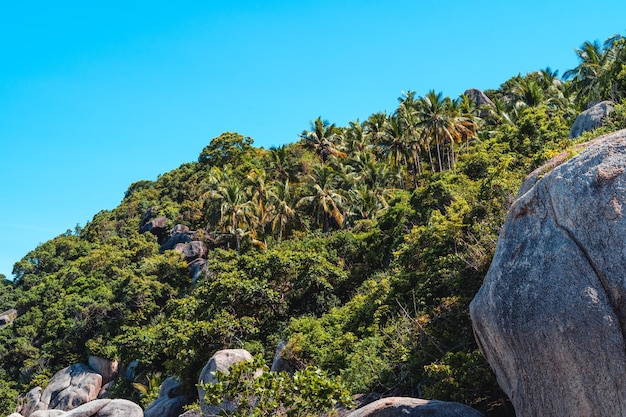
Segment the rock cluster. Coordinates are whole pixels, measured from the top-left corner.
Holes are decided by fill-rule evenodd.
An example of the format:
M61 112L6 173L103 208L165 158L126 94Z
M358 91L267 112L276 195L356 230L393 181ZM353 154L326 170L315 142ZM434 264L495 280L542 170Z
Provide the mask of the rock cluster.
M195 283L205 269L207 261L206 258L208 250L204 242L196 239L196 231L191 231L188 226L180 224L175 225L173 229L168 232L167 227L168 218L165 216L160 216L153 219L157 208L152 206L142 217L139 227L139 233L144 233L149 232L156 236L160 246L159 251L162 253L168 250L175 250L182 253L187 263L188 271L193 283Z
M122 417L143 417L143 412L140 406L130 401L122 399L99 399L84 404L69 411L56 410L40 410L30 414L30 417ZM19 413L13 413L7 417L24 417Z
M24 417L41 417L51 415L60 411L69 411L106 396L108 386L117 374L118 362L96 357L91 357L88 365L79 363L60 370L52 377L43 391L39 386L34 388L22 397L17 412ZM104 407L105 403L99 403Z
M481 288L470 305L470 312L479 346L495 372L501 387L511 400L518 416L570 416L625 416L626 410L626 357L625 346L626 322L626 218L623 214L626 205L626 129L596 139L585 145L586 149L568 160L563 157L541 168L528 177L510 211L501 232L492 264Z

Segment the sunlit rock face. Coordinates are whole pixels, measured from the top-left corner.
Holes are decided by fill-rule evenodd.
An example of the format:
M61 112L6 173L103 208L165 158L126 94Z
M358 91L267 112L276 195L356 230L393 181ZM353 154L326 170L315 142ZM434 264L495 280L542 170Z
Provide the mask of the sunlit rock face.
M583 132L590 131L601 126L605 118L612 112L614 105L613 101L603 101L596 104L584 111L577 117L570 131L570 137L575 138L581 136Z
M626 191L626 129L596 139L537 170L528 177L510 210L500 235L493 261L483 285L469 307L478 344L495 372L501 387L511 399L518 417L537 416L626 416L626 357L624 339L626 328Z

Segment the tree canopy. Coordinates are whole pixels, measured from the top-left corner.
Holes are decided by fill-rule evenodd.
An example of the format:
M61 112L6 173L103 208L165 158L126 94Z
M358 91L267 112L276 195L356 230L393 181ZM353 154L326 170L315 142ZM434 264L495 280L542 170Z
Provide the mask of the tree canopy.
M97 213L87 225L37 246L14 266L14 282L0 275L0 310L18 309L16 321L0 330L0 409L12 413L16 394L43 384L60 368L86 360L86 353L139 364L134 381L119 381L115 395L140 401L137 386L149 387L158 375L179 376L188 392L194 392L199 371L217 349L242 347L269 361L281 339L288 343L282 357L301 371L313 366L340 380L354 393L374 392L461 401L495 415L507 415L506 401L474 340L467 308L487 271L504 216L526 174L575 143L567 135L576 116L590 103L611 98L617 106L601 128L578 139L624 127L626 88L624 38L615 35L603 45L586 43L576 52L581 62L561 79L550 68L509 79L498 88L485 92L493 104L481 104L466 96L451 99L433 89L421 97L410 91L402 96L394 113L376 112L363 121L354 120L344 128L315 117L298 142L271 149L255 148L252 139L229 131L210 141L198 158L152 180L131 184L118 207ZM186 224L209 249L206 269L196 281L190 278L186 259L177 251L163 249L156 235L138 232L146 211L167 220L166 230Z

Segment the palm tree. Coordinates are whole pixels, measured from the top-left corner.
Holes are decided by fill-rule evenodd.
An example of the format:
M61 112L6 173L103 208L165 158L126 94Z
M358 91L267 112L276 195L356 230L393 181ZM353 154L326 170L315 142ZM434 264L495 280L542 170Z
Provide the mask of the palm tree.
M396 112L396 116L400 122L405 131L405 135L407 139L407 149L412 165L414 187L417 187L417 175L422 173L421 160L420 155L424 148L423 143L418 125L416 106L417 104L413 92L409 92L405 96L400 98L400 104ZM428 147L427 147L429 159L432 167L432 156Z
M297 203L297 207L308 207L312 215L321 226L323 232L329 232L332 220L338 227L342 227L344 221L343 204L344 199L340 192L335 188L337 180L337 176L331 168L323 165L314 167L311 175L312 183L308 195L301 198Z
M448 97L444 98L442 92L436 93L432 90L419 100L417 107L418 117L419 121L418 124L422 129L422 135L426 138L431 138L435 143L437 150L437 156L440 172L443 168L440 146L447 143L448 147L447 157L448 161L448 169L451 170L455 163L454 145L466 139L467 140L476 134L477 126L473 120L460 112L460 100L452 100Z
M571 80L574 90L577 91L576 97L576 101L581 104L583 100L590 101L597 101L608 97L602 97L603 85L602 87L603 76L607 71L612 62L614 55L610 47L613 42L610 37L604 48L598 41L590 42L586 41L580 48L575 50L577 56L580 62L576 68L566 71L563 75L564 80Z
M445 142L448 138L452 136L450 128L451 122L449 115L447 113L447 108L446 103L449 99L448 97L444 98L442 92L436 93L432 90L419 100L417 108L419 121L418 124L422 129L422 134L425 140L432 139L436 147L439 172L443 171L443 167L441 155L440 145Z
M227 231L235 236L237 253L241 254L241 239L244 233L242 228L247 226L250 218L253 213L253 207L248 195L243 187L236 181L231 181L219 186L212 196L220 201L220 222L223 232Z
M303 131L300 135L305 144L314 150L316 154L320 157L322 164L326 162L327 158L331 155L343 157L346 157L346 154L338 149L335 143L338 139L338 129L333 125L319 117L310 123L311 130L307 131Z
M381 143L386 135L388 120L388 116L383 112L380 112L373 114L363 123L364 131L364 135L373 146L375 155L379 157L384 154Z
M271 177L282 182L288 180L293 182L297 180L297 167L294 162L294 159L289 147L283 145L277 148L274 147L269 149L268 155L267 170L271 175Z
M374 219L380 211L387 207L387 203L384 197L379 194L374 190L364 184L350 191L350 204L351 208L350 213L355 220L366 219Z
M396 115L388 119L386 133L382 140L381 144L387 156L397 171L397 178L400 185L400 188L405 189L402 171L402 164L406 165L406 158L409 148L409 139L406 134L407 132L403 127L401 122Z
M290 185L289 180L285 180L284 182L275 184L270 191L270 223L273 235L280 240L293 229L297 220L297 213L293 206L295 205L294 198L295 196Z
M251 212L250 221L253 230L251 234L254 239L262 238L265 233L265 228L269 221L269 217L268 202L270 194L270 190L266 183L266 171L261 169L254 169L246 177L245 182L246 188L246 192L250 197Z

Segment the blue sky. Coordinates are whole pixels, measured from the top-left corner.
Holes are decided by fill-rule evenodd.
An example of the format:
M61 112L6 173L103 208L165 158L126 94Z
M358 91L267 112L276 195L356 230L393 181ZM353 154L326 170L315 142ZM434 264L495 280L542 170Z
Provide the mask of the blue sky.
M131 182L153 179L185 162L196 160L202 148L223 131L236 131L255 139L255 145L268 147L294 141L317 115L341 126L379 111L393 111L402 92L412 90L421 96L432 88L454 98L469 88L494 89L513 75L550 67L561 73L577 65L574 49L587 40L603 40L616 33L625 34L626 1L567 2L437 1L424 0L366 1L144 1L25 1L0 4L0 231L0 273L11 277L12 265L40 243L88 221L100 210L116 208Z

